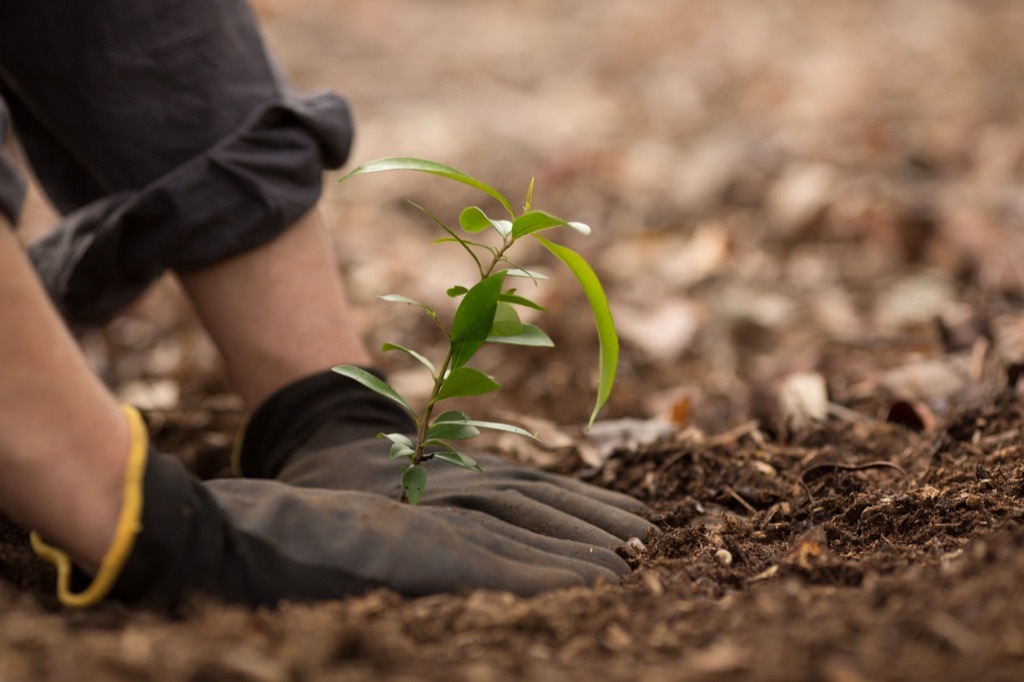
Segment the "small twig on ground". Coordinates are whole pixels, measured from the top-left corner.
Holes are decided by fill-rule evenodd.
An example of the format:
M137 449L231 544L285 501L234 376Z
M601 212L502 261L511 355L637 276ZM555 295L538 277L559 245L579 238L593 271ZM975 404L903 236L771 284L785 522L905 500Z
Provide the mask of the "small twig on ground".
M740 495L730 486L725 486L724 490L739 503L749 512L756 515L758 510L755 508Z
M906 470L896 464L890 462L879 460L857 464L853 464L838 462L823 462L811 465L802 472L799 479L808 497L808 501L813 504L814 500L806 481L807 474L827 469L836 470L855 471L879 468L891 468L900 472L905 477L907 474Z

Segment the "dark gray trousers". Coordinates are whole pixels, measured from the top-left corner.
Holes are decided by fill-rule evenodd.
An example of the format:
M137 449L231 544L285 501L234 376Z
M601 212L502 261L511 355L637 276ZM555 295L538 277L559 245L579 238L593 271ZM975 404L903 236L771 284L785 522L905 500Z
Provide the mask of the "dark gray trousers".
M185 270L206 266L271 240L312 207L320 196L323 169L339 167L346 159L352 140L352 124L346 102L329 91L299 98L288 90L267 52L251 9L241 0L0 0L0 212L15 224L24 198L24 182L1 148L13 129L43 189L64 218L55 231L30 247L30 255L57 306L70 322L101 322L133 298L166 269Z

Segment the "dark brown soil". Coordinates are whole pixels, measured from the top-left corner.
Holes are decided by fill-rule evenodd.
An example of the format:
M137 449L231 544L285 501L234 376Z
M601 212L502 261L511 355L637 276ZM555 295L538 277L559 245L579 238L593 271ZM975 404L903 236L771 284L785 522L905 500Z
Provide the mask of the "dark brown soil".
M503 452L638 497L662 530L622 582L522 599L485 592L407 600L385 590L345 601L250 611L197 601L175 618L107 605L81 614L60 610L50 593L53 577L29 552L24 531L0 520L0 680L708 680L1018 680L1024 667L1024 399L1018 383L1024 358L1024 200L1024 132L1019 121L1024 7L1015 2L723 1L446 3L260 0L271 42L300 86L324 84L349 92L362 127L355 161L396 154L435 157L518 194L536 174L539 207L594 224L592 239L569 241L592 260L606 283L625 343L619 385L605 418L635 417L634 430L663 429L656 440L621 439L602 454L567 425L555 429L565 443L541 454L500 442ZM173 285L165 282L121 320L82 341L97 367L120 395L154 405L146 413L157 443L205 477L221 475L241 415ZM430 350L431 326L372 298L391 291L437 302L461 266L460 254L426 246L433 234L400 200L409 195L444 216L478 199L424 178L396 176L327 190L347 281L374 343L401 339ZM588 415L596 348L587 307L564 276L557 274L540 296L550 312L538 321L560 345L555 351L485 357L507 389L477 410L577 425ZM419 384L409 366L384 357L393 379L414 394ZM39 202L30 211L30 231L47 222Z

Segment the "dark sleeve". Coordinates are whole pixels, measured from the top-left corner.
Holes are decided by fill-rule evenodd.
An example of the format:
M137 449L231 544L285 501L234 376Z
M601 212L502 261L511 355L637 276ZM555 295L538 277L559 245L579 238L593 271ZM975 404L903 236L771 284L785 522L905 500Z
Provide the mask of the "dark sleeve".
M187 270L209 265L272 240L314 206L320 196L323 170L339 167L346 160L354 133L347 102L330 91L300 97L287 87L265 46L252 10L241 0L101 0L85 3L74 0L56 0L44 3L11 3L0 23L0 93L7 102L19 138L47 196L65 217L56 231L30 247L31 257L58 308L73 322L101 322L131 300L166 269Z

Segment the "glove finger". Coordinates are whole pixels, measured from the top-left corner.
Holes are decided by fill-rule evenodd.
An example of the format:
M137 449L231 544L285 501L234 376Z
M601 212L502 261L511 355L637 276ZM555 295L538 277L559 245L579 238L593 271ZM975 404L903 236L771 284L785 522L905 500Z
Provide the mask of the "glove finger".
M591 498L599 502L636 515L644 512L648 508L643 503L627 495L602 488L564 476L530 468L516 464L497 456L481 455L473 455L490 480L526 481L541 482ZM462 476L468 482L472 481L473 473L457 469L449 469L434 476L434 482L454 482Z
M286 598L318 598L362 591L380 585L410 596L481 589L505 590L523 596L596 581L611 571L529 547L479 524L476 518L420 507L413 507L370 494L294 488L263 481L215 481L207 484L238 530L259 550L255 552L239 552L237 557L256 562L246 570L286 577L266 590L278 590Z
M648 509L647 505L632 497L625 494L609 490L571 478L546 472L539 472L543 475L536 480L543 481L549 485L566 490L636 516L645 513Z
M381 455L369 457L367 450L380 449L380 441L372 438L339 449L325 449L314 455L296 458L284 464L278 474L277 479L297 486L341 490L359 490L397 497L401 495L400 477L396 463ZM524 467L494 455L474 454L474 457L484 470L483 474L445 465L431 466L426 500L435 499L439 496L485 488L502 489L509 487L508 482L538 482L592 499L596 505L605 505L630 514L630 518L645 512L647 507L632 497L578 481L567 477Z
M631 512L597 501L588 495L581 494L544 481L522 481L507 484L507 490L514 490L535 501L569 515L596 527L624 541L635 537L643 540L658 532L656 528L644 518Z
M517 490L491 488L480 492L470 491L440 494L424 500L423 504L476 510L510 524L524 528L538 534L559 539L585 543L611 549L622 544L622 539L585 520L533 499Z
M480 533L470 532L466 537L479 542L495 552L513 559L528 560L535 565L540 562L566 568L578 573L588 582L593 582L600 578L611 579L629 572L630 568L623 558L610 549L585 543L542 535L508 523L490 515L473 510L449 508L437 511L456 516L469 522Z

